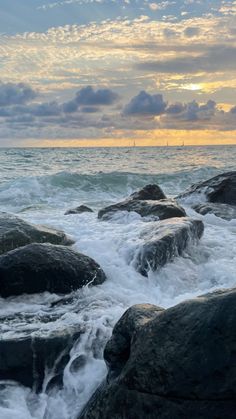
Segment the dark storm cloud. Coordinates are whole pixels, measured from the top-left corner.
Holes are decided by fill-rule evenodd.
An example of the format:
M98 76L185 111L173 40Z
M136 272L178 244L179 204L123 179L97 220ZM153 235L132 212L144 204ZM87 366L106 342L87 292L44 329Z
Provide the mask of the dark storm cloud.
M0 83L0 106L8 106L18 104L24 104L30 101L36 97L37 93L29 86L23 83L13 84L15 83Z
M137 69L143 71L148 71L160 73L195 73L201 71L208 72L212 72L228 70L236 70L236 47L228 47L221 45L209 48L204 54L200 54L197 56L188 55L181 57L177 57L173 59L164 60L158 61L149 61L140 63L134 66Z
M125 106L123 111L123 115L127 116L128 115L151 115L151 116L163 114L167 105L163 100L163 96L160 94L156 94L152 95L148 93L145 91L141 91L137 96L133 97L129 103Z

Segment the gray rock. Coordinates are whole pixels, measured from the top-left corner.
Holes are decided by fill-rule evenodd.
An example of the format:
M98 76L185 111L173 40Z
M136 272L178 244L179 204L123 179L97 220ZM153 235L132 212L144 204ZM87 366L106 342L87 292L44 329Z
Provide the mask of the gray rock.
M180 419L186 418L201 419L235 418L236 400L236 300L236 288L208 297L203 297L185 302L167 310L157 312L153 319L145 323L135 330L130 339L130 348L125 364L121 358L119 375L110 378L108 382L104 382L96 392L79 417L81 419L167 419L171 418ZM109 355L109 342L105 352L111 369L113 357ZM115 329L111 339L115 340ZM117 359L115 359L114 369L117 365ZM125 324L125 317L123 317L122 323ZM127 325L129 320L127 312Z
M229 220L236 219L236 206L228 205L229 204L213 203L202 203L204 204L200 204L193 206L194 210L202 215L211 214L217 215L216 216L229 221Z
M28 387L34 388L36 391L40 391L47 371L52 371L51 380L49 378L47 388L53 380L54 385L61 385L63 371L70 358L69 354L74 342L77 340L82 332L80 325L71 327L67 325L58 330L54 330L53 332L49 332L47 336L29 335L25 337L18 338L17 336L7 339L0 339L0 376L1 380L14 380Z
M76 214L80 214L86 212L95 212L92 209L84 205L81 205L77 207L76 208L67 210L64 215Z
M236 171L224 173L202 182L193 185L182 194L177 197L178 199L185 198L193 194L205 194L207 201L217 203L222 203L232 205L236 205Z
M173 217L185 217L186 215L185 211L182 207L178 205L176 201L169 199L164 199L156 201L154 200L140 200L132 199L128 198L128 199L119 203L111 205L102 209L98 213L98 218L104 220L108 220L118 211L126 211L130 212L133 211L137 213L142 217L151 216L156 216L161 220Z
M65 294L82 287L87 284L97 285L103 283L106 278L104 273L98 264L91 258L66 247L48 244L32 244L13 250L1 256L0 257L0 296L5 297L13 295L29 294L42 292L46 291L54 293Z
M23 220L16 216L7 213L1 212L0 215L0 254L4 253L17 248L34 242L38 243L42 243L49 242L47 243L66 245L72 245L74 242L66 236L64 232L42 226L37 226L27 222Z
M149 223L147 228L142 233L140 237L142 241L138 252L135 252L135 257L132 262L136 270L146 277L149 270L154 271L160 267L164 266L168 262L172 260L176 256L182 255L189 245L198 242L202 235L204 230L204 226L201 220L193 219L187 217L183 218L172 218L169 220L165 220L158 222Z

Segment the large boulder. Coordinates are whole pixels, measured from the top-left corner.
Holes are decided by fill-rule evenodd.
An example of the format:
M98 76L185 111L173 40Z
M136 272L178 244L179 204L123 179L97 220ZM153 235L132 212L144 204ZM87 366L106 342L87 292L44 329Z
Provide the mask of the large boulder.
M232 171L234 172L229 172L221 174L205 181L193 185L183 193L176 198L185 198L191 196L192 194L196 194L205 195L206 200L210 202L217 203L222 203L232 205L236 205L236 171Z
M91 399L79 417L81 419L148 419L189 418L198 419L235 418L236 404L236 303L236 289L227 291L184 302L167 310L157 312L153 319L135 329L129 341L129 347L127 351L126 363L121 353L121 361L117 370L118 361L115 357L116 375L110 376L108 381L104 382ZM110 356L109 341L104 355L109 367L112 370L114 355ZM129 324L129 312L126 312L114 330L112 340L115 341L118 325L126 324L126 317ZM119 359L120 347L116 352Z
M173 200L169 199L164 199L156 201L154 200L142 200L132 199L128 198L128 199L119 203L108 206L102 209L98 213L98 218L103 220L107 220L111 218L117 211L123 211L134 212L138 213L141 217L153 216L157 217L161 220L170 218L175 217L185 217L186 215L185 210Z
M87 284L97 285L103 283L106 278L104 273L98 264L92 259L65 246L61 246L48 244L32 244L13 250L1 256L0 257L0 296L5 297L14 295L38 293L46 291L54 293L65 294L82 287Z
M80 325L74 326L62 326L58 329L41 336L37 333L27 334L27 336L3 338L0 339L0 380L14 380L28 387L34 388L37 392L41 390L44 379L47 377L46 389L52 384L62 385L62 379L63 371L70 358L69 352L72 348L74 343L79 337L83 331Z
M176 256L182 255L189 245L196 243L201 237L204 230L203 221L186 217L184 218L172 218L169 220L165 220L158 222L151 222L143 231L140 237L140 243L138 251L135 251L135 255L131 262L137 271L146 277L150 270L154 271L163 266L170 261Z
M1 212L0 215L0 254L2 254L9 251L28 244L36 242L37 243L44 243L46 242L54 244L65 245L72 245L74 242L66 236L64 232L42 226L37 226L27 222L23 220L16 216L7 213Z
M216 216L229 221L229 220L236 219L236 206L226 204L218 203L210 203L206 203L198 204L194 206L193 207L194 210L202 215L210 214L214 214Z
M123 211L134 212L138 213L141 217L153 216L157 217L162 220L173 217L182 217L186 216L185 210L173 199L167 199L164 193L161 188L157 185L153 184L149 184L144 187L138 191L131 194L128 198L121 202L114 204L108 206L102 209L98 213L98 218L104 220L108 220L118 211Z
M72 209L67 210L64 215L79 214L86 212L91 212L89 213L93 212L93 210L85 205L81 205L77 207Z

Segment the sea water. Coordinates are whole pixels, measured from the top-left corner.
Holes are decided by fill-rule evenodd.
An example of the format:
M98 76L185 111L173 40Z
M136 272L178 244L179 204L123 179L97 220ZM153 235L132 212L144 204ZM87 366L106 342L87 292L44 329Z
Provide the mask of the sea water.
M53 331L80 324L84 332L71 350L70 360L64 370L63 388L53 390L48 395L44 390L54 371L47 372L42 393L38 394L16 383L0 381L0 419L75 419L91 395L105 376L107 371L103 358L103 349L111 334L113 326L128 307L137 303L150 303L167 308L187 299L221 288L230 288L236 285L236 220L226 221L211 214L202 217L190 207L200 198L196 196L181 202L188 215L203 220L205 227L204 235L198 246L193 246L183 255L156 272L144 278L133 269L130 259L139 245L139 233L147 227L148 219L143 219L136 213L120 212L110 221L97 221L97 210L107 205L121 200L131 193L149 183L158 183L169 197L174 197L192 184L206 179L225 171L236 170L236 146L205 147L96 148L72 149L61 148L49 149L0 149L1 176L0 181L0 210L16 214L27 221L62 229L76 241L73 248L95 259L106 273L107 281L98 287L87 287L72 293L72 298L68 304L53 304L61 298L55 294L45 293L0 299L0 318L1 338L21 337L26 335L41 336L49 334ZM95 212L64 216L65 211L81 204L89 205ZM74 360L80 356L85 360L77 372L70 368Z

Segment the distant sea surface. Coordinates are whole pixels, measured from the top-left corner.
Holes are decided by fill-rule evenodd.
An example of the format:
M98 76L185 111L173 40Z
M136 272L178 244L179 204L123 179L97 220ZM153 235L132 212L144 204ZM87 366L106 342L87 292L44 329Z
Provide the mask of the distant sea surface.
M75 419L78 413L106 374L106 368L102 358L102 351L115 323L129 306L136 303L152 303L166 308L186 299L220 288L228 288L236 285L236 219L228 222L213 215L200 216L191 208L192 202L182 202L188 215L202 219L205 225L205 233L200 243L191 254L177 258L156 273L151 273L147 279L138 274L129 263L129 255L138 244L138 238L145 222L135 213L121 213L112 221L102 222L97 220L97 210L108 204L115 203L148 183L158 183L168 196L174 197L192 184L226 171L236 170L236 146L208 146L202 147L156 147L108 148L0 149L0 210L13 213L28 221L61 229L74 238L75 242L74 248L94 258L103 268L109 279L101 286L79 291L77 295L79 308L69 304L63 309L54 309L53 320L46 324L40 321L40 314L50 312L49 305L60 297L48 293L0 300L0 319L9 315L9 323L5 325L2 334L9 337L35 333L42 334L50 332L59 325L82 323L86 331L83 339L72 348L71 359L81 353L88 359L81 374L73 375L67 365L64 375L64 388L51 395L42 393L37 395L21 386L9 384L0 387L0 419ZM96 212L65 216L63 212L81 204L89 206ZM94 355L94 342L100 347Z

